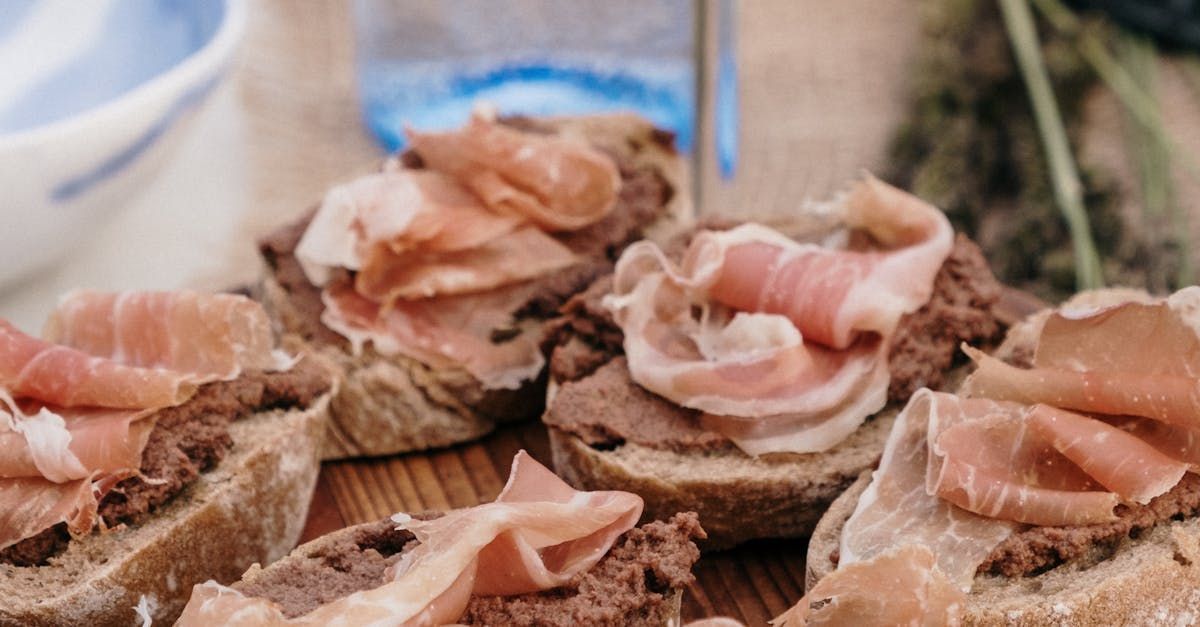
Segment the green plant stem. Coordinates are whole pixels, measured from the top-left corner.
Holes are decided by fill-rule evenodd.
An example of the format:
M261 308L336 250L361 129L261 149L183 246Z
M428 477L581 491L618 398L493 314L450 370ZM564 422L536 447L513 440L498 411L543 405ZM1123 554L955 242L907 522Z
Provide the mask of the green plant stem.
M1076 281L1078 289L1092 289L1104 286L1100 260L1092 237L1088 216L1083 203L1082 187L1055 97L1044 64L1033 18L1026 0L998 0L1017 63L1027 88L1049 167L1056 201L1066 221L1072 240L1075 263Z
M1031 0L1054 27L1061 32L1075 37L1080 54L1129 111L1134 116L1152 132L1155 140L1167 147L1193 177L1200 178L1200 166L1188 151L1182 150L1168 135L1161 123L1156 124L1158 107L1154 98L1149 95L1105 47L1100 39L1084 30L1078 18L1067 8L1057 0Z
M1132 72L1116 60L1099 38L1084 29L1078 18L1058 0L1031 0L1056 30L1074 37L1080 54L1115 95L1128 112L1160 147L1167 162L1159 166L1169 185L1171 162L1178 163L1191 178L1200 179L1200 167L1190 151L1173 140L1167 132L1155 92L1139 82ZM1180 251L1180 264L1177 282L1179 286L1192 285L1195 276L1191 251L1187 214L1176 207L1172 214L1174 240ZM1158 62L1156 56L1150 60L1151 64Z
M1151 218L1157 218L1169 212L1167 206L1170 201L1170 155L1153 137L1153 131L1134 116L1126 109L1128 136L1126 143L1139 178L1142 195L1144 213ZM1117 57L1129 74L1137 80L1139 87L1149 94L1156 94L1156 50L1150 41L1133 35L1123 34L1118 38ZM1161 125L1161 112L1156 108L1153 114L1155 125Z
M1152 117L1154 125L1151 129L1136 119L1126 107L1127 148L1139 177L1142 195L1145 226L1153 243L1169 241L1176 243L1179 265L1174 280L1177 286L1191 285L1193 271L1187 246L1188 238L1186 216L1176 200L1173 182L1170 150L1154 138L1154 128L1163 128L1162 108L1158 106L1156 83L1157 78L1158 52L1153 42L1144 37L1123 33L1117 39L1116 56L1130 76L1134 78L1139 86L1156 104Z
M1181 62L1182 71L1183 75L1189 86L1197 98L1200 98L1200 56L1190 55L1183 58Z

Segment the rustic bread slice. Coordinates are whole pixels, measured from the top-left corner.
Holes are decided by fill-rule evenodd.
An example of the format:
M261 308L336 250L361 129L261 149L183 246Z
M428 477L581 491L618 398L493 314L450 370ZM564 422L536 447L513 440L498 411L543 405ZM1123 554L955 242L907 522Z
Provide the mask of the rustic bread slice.
M1013 577L989 574L977 575L963 615L963 625L1160 625L1195 624L1200 610L1200 519L1192 518L1158 525L1134 538L1124 540L1113 550L1099 548L1082 559L1070 561L1035 576ZM835 500L814 531L808 549L805 586L809 589L837 567L833 558L838 552L842 528L870 481L870 472L866 472L843 494Z
M1194 624L1200 617L1200 518L1192 517L1162 523L1111 545L1094 546L1077 557L1035 575L1015 577L989 573L977 574L964 611L963 625L1105 625ZM836 569L842 529L871 480L871 471L866 471L831 505L812 533L806 565L806 588L810 589L821 579ZM1051 310L1045 309L1012 326L995 356L1019 362L1031 355L1040 329ZM1063 307L1100 307L1126 301L1149 299L1144 291L1118 288L1084 292L1070 299Z
M555 471L578 490L623 490L641 495L646 501L644 519L656 519L677 511L697 511L709 538L699 544L706 551L728 548L755 538L807 537L829 503L865 469L877 463L895 416L895 410L885 410L833 449L818 454L749 456L738 451L676 452L627 443L610 450L597 450L576 436L556 428L548 428Z
M288 552L299 540L319 468L318 454L325 433L330 396L327 392L305 409L264 411L231 423L230 431L234 444L224 459L142 523L70 541L65 551L43 566L21 567L0 563L0 625L55 625L126 626L138 623L135 607L144 595L156 625L174 622L190 595L192 585L210 579L229 582L236 579L252 563L274 561Z
M486 390L469 374L459 367L431 367L404 356L381 356L368 346L360 355L352 355L345 343L315 322L310 307L300 306L297 291L306 288L282 284L278 278L281 261L267 242L262 246L269 265L262 284L260 299L285 332L299 335L339 368L342 378L341 390L333 400L331 429L322 458L327 459L390 454L442 447L479 438L493 430L497 423L534 418L540 414L544 402L545 378L531 380L516 390ZM536 132L551 132L578 137L617 157L623 168L650 172L668 188L667 200L653 221L638 227L636 237L667 238L691 223L693 213L686 164L673 147L672 138L640 117L624 114L524 119L509 122ZM596 275L606 273L623 243L614 243L608 258L594 270ZM537 304L547 319L561 302ZM298 241L300 231L289 236Z
M555 471L578 489L619 489L638 493L646 499L646 517L652 518L676 511L696 511L709 537L699 545L706 551L724 549L756 538L807 537L829 503L867 469L876 465L901 402L892 403L869 420L850 437L827 452L808 454L773 454L754 458L733 447L653 447L617 438L584 438L560 427L557 415L567 403L576 404L585 393L619 400L607 402L605 410L648 413L653 406L640 397L650 394L637 388L640 394L626 392L634 384L626 374L620 381L597 384L597 376L612 365L594 367L595 363L615 359L611 354L595 354L611 350L620 329L604 328L599 343L594 336L583 342L576 334L560 340L560 351L587 351L587 342L606 345L576 361L587 364L579 381L551 381L544 421L548 426ZM760 216L758 220L799 241L818 241L837 229L839 223L819 204L790 216ZM1028 313L994 282L977 251L950 274L970 273L964 269L979 266L1000 294L990 313L1002 325L1018 320ZM940 372L947 387L956 386L963 368ZM574 369L562 361L551 372L552 378ZM916 325L912 333L925 333L925 326ZM708 226L725 228L728 222L714 222ZM950 341L950 349L957 352L957 341ZM570 385L572 391L555 400ZM581 305L584 309L597 310L595 305ZM585 386L605 389L584 391ZM1021 308L1020 314L1007 310Z
M576 624L601 625L678 625L683 590L693 579L690 571L699 554L691 539L703 534L694 514L679 514L664 522L655 522L630 530L620 537L606 556L588 572L578 575L563 587L543 592L507 597L473 597L460 621L464 624L521 625ZM404 552L417 545L411 532L396 529L396 523L385 520L342 529L300 546L288 556L264 568L254 565L232 587L249 596L269 599L278 604L286 616L301 616L320 606L383 583L386 568L402 559Z

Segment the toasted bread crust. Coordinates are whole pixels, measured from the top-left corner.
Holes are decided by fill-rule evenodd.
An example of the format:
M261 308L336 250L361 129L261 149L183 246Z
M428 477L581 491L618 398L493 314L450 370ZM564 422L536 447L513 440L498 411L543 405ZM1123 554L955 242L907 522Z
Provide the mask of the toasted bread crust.
M226 583L235 580L254 562L268 563L285 555L300 537L319 468L318 455L327 424L330 395L326 394L305 410L260 412L230 425L235 445L221 465L206 473L143 524L72 541L66 551L40 567L0 566L0 625L137 625L135 607L144 594L156 624L171 624L190 596L192 585L212 578Z
M492 431L498 423L536 418L542 411L545 389L545 378L529 381L518 390L487 390L466 371L455 367L431 368L404 355L382 356L368 349L356 357L337 345L313 348L338 366L342 381L341 390L333 400L331 429L321 458L330 459L391 454L442 447L477 439ZM692 208L684 160L659 139L656 130L642 118L624 114L537 119L539 125L552 127L561 134L583 137L592 144L630 159L633 165L653 167L674 190L660 219L642 231L653 239L668 238L692 221ZM261 301L285 332L299 328L300 313L289 300L287 292L266 271L261 287Z
M697 543L705 551L724 549L755 538L787 538L808 536L828 505L866 469L876 464L895 416L895 410L885 410L833 449L822 453L775 455L754 458L737 451L710 452L706 454L678 453L627 443L610 450L596 450L574 435L550 426L549 430L551 450L556 472L575 487L584 490L627 490L645 498L644 520L662 519L678 511L696 511L709 538Z

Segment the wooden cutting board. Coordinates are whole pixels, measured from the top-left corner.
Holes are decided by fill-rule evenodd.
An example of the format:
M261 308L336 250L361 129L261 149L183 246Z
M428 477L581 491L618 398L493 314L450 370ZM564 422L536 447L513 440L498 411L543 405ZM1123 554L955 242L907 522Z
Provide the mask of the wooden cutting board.
M377 459L361 459L326 463L322 468L302 542L345 526L380 520L398 511L413 512L466 507L493 500L502 488L515 452L523 448L545 465L552 467L545 427L539 422L506 426L481 441L442 450ZM685 621L712 616L730 616L750 625L763 625L799 600L803 593L807 540L756 541L736 549L704 555L695 568L696 580L685 592L682 615ZM1033 296L1015 290L1007 290L995 312L1004 324L1011 324L1046 306Z

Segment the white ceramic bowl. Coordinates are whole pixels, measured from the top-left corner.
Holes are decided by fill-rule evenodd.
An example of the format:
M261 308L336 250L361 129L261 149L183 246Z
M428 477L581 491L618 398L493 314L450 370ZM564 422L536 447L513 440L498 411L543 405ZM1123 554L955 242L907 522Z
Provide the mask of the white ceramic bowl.
M85 241L90 232L123 207L168 158L190 120L227 73L244 28L246 8L242 0L5 0L0 9L0 288L45 268Z

